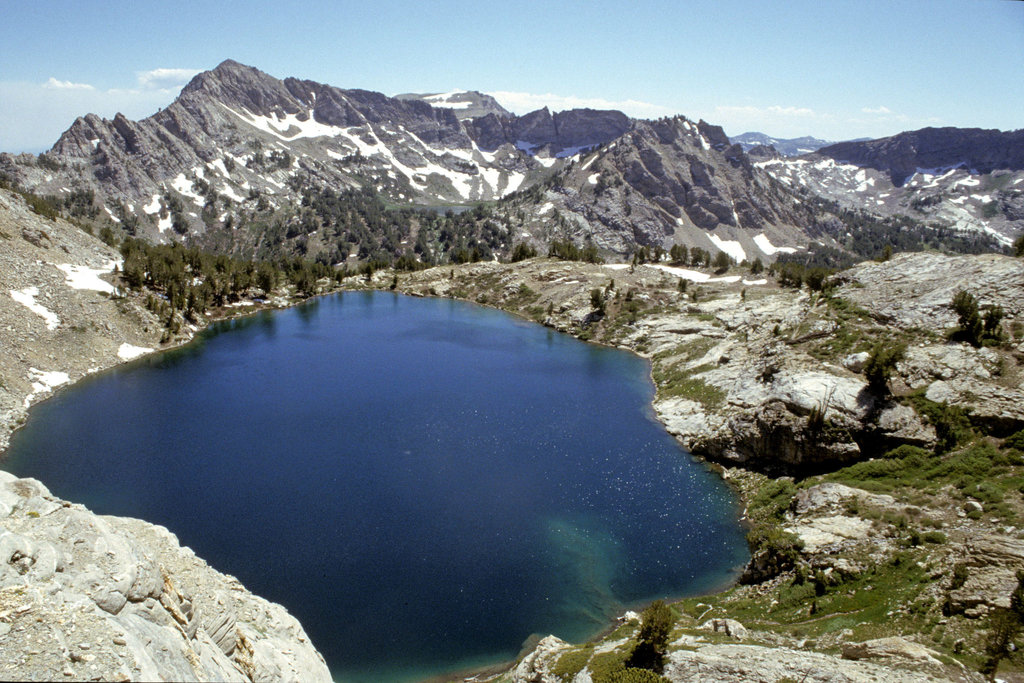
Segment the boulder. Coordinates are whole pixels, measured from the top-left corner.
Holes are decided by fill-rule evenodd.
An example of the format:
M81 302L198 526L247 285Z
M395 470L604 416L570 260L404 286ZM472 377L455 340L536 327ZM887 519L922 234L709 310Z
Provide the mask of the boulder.
M843 359L843 366L852 372L861 373L871 355L867 352L860 352L858 353L850 354Z
M707 621L700 626L700 630L722 633L729 637L741 640L747 636L747 629L739 622L733 619L723 618L715 618Z
M843 658L853 660L877 658L895 658L906 659L931 664L940 664L935 651L901 637L888 637L857 643L842 643L841 648Z

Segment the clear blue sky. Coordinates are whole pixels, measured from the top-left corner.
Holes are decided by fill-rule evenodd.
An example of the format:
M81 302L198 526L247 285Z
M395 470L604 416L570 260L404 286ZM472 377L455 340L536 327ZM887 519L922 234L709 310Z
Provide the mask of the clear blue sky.
M767 0L676 2L498 2L442 0L431 2L223 2L0 0L0 151L40 151L49 147L78 115L93 112L110 118L118 111L139 119L170 103L191 74L232 58L279 77L296 76L347 88L366 88L388 94L472 89L495 93L508 108L521 113L547 102L554 110L578 106L617 107L642 118L677 113L722 125L731 136L751 129L786 138L807 134L834 140L865 136L878 137L930 125L1015 129L1024 127L1024 3L1005 0Z

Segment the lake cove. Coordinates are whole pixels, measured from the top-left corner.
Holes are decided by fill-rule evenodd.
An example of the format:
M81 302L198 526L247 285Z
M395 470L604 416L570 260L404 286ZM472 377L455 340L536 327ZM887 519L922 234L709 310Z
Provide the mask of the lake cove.
M400 681L512 659L532 633L579 641L597 633L626 609L657 598L712 590L726 584L748 557L735 499L721 480L683 451L653 418L647 363L632 354L585 343L494 310L443 299L419 299L385 293L349 293L321 298L297 307L215 324L188 346L141 360L93 378L33 408L27 424L15 434L3 469L37 478L59 496L83 503L98 513L139 517L167 527L215 568L238 577L251 591L284 605L300 620L339 681Z

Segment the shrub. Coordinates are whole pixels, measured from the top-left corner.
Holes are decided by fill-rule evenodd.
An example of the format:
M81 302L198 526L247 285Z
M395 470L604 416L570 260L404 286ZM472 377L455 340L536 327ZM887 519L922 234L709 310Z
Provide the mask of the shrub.
M869 382L869 386L877 393L884 394L888 393L888 385L897 364L903 358L906 348L906 344L887 344L879 341L873 348L864 369L864 373Z
M821 291L825 280L833 271L822 267L813 267L807 269L804 274L804 280L811 291Z
M531 246L520 241L515 247L510 258L511 262L516 262L535 257L536 255L536 250Z
M958 317L959 336L975 346L980 346L984 330L982 321L979 313L977 299L967 291L958 290L952 299L951 306Z
M786 287L792 287L798 289L802 286L804 274L804 267L800 264L792 262L786 262L780 265L777 263L773 265L776 269L779 284Z
M626 663L627 670L631 668L645 669L657 672L662 670L670 632L674 621L671 610L660 599L646 608L641 614L641 624L638 636L638 641L630 657Z
M1011 448L1024 451L1024 430L1020 430L1005 439L1001 447L1005 449L1007 448Z
M969 571L968 566L964 563L959 563L954 566L952 580L950 587L951 590L956 590L962 587L966 582L969 576Z
M791 480L782 478L771 480L761 487L751 499L749 506L749 514L760 520L781 520L785 512L789 509L797 490L796 486Z
M651 670L634 668L626 668L621 670L613 672L607 677L603 679L603 683L665 683L667 679Z

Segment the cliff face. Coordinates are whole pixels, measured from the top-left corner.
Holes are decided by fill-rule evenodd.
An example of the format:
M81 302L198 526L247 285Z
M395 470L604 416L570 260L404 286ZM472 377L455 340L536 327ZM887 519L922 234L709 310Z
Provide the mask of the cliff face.
M818 149L818 154L842 162L873 168L888 173L894 186L900 187L919 169L946 169L960 166L984 174L997 170L1024 170L1024 130L1008 132L993 130L945 127L947 128L925 128L875 140L842 142Z
M284 608L249 593L236 579L219 573L179 543L167 529L140 520L96 515L83 507L54 497L40 482L0 472L0 648L5 653L0 665L0 678L41 680L57 678L103 680L232 680L331 681L327 667L298 622Z

